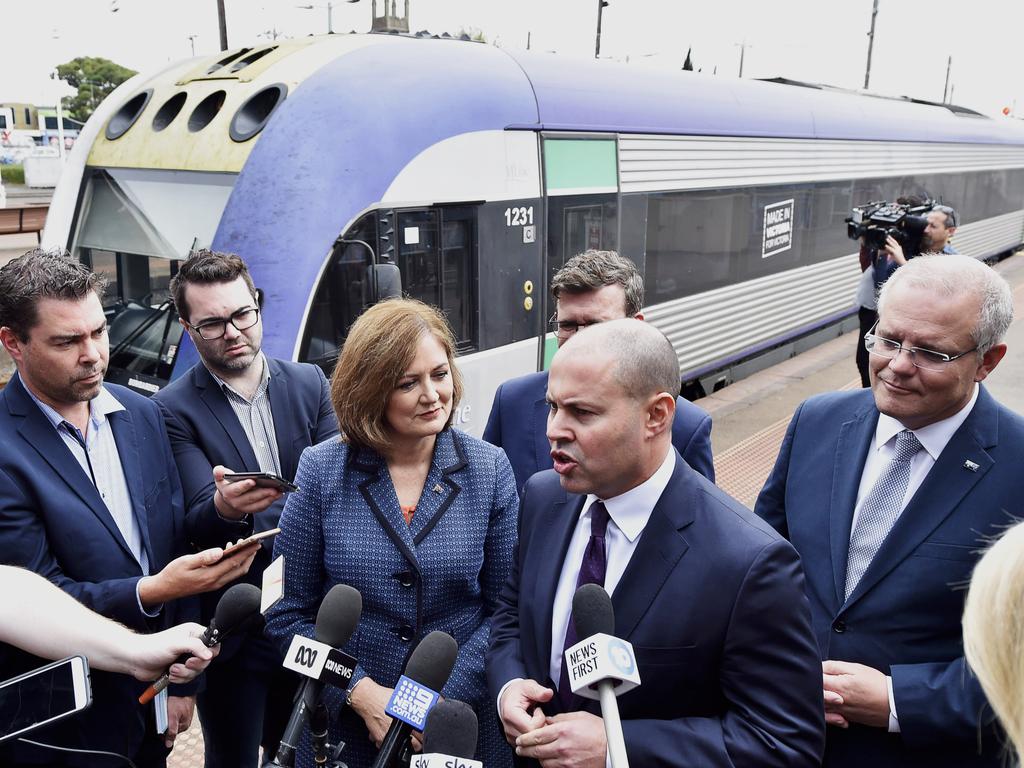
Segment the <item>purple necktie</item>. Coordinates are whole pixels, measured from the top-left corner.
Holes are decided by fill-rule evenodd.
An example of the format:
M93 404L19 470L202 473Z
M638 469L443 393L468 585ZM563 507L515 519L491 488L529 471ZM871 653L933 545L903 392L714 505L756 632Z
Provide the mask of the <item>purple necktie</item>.
M604 504L598 499L590 506L591 522L591 534L583 557L576 584L576 590L586 584L596 584L604 586L607 564L605 537L609 516ZM558 692L564 712L573 711L573 694L569 684L567 668L564 657L564 651L574 645L578 640L572 615L570 615L565 637Z

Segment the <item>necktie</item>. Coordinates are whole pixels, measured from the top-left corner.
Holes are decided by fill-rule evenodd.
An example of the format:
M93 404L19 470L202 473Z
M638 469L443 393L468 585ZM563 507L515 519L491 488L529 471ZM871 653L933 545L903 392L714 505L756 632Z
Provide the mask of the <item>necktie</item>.
M604 585L607 566L605 538L609 517L607 510L601 500L597 500L590 506L591 522L591 535L584 553L576 584L576 590L586 584ZM569 683L566 663L563 656L558 692L564 711L571 711L573 696ZM572 616L570 616L562 652L575 644L578 640Z
M922 447L914 433L908 430L903 430L897 434L893 458L865 499L850 539L845 586L845 597L849 598L897 520L902 510L902 502L908 486L912 459Z

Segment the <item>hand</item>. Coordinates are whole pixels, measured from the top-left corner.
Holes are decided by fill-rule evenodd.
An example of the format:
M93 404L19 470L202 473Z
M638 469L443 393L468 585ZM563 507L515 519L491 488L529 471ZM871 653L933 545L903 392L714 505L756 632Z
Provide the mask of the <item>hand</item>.
M126 655L130 665L125 671L141 681L155 680L169 669L171 682L178 684L191 681L206 668L219 651L219 645L209 649L199 639L206 629L197 623L185 623L151 635L129 635L130 646ZM177 663L177 658L182 655L190 655L185 663Z
M170 562L157 574L144 577L139 581L139 596L144 607L149 608L180 598L215 590L236 580L247 572L259 548L259 542L255 541L234 550L231 557L224 558L224 550L216 547L194 554L181 556Z
M245 516L262 512L282 497L283 493L277 489L257 486L255 480L250 479L231 482L224 480L224 475L234 471L218 464L213 469L213 477L216 487L214 503L219 514L227 519L238 520Z
M888 260L901 266L908 263L900 244L891 236L887 236L886 244L883 249L888 255Z
M350 705L363 720L369 733L369 738L379 749L385 736L391 725L393 719L385 713L385 708L393 692L393 688L387 688L378 684L368 677L363 677L352 690L350 696Z
M887 677L882 672L864 665L841 661L827 660L822 662L826 723L845 728L851 722L888 729L890 712Z
M604 768L606 762L607 744L603 721L600 717L584 712L574 712L546 718L545 725L540 728L521 735L516 739L516 755L539 760L543 768Z
M544 726L545 716L539 704L549 702L554 694L553 690L543 686L531 679L516 680L508 684L499 701L499 714L508 744L515 746L518 736Z
M195 704L195 696L181 697L169 696L167 701L168 723L167 730L164 735L165 746L169 749L173 747L174 742L178 734L187 731L191 725Z

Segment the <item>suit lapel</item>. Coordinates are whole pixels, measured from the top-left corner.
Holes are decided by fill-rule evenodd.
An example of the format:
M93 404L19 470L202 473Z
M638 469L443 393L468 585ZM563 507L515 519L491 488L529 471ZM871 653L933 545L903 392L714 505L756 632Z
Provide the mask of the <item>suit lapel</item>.
M539 397L533 404L532 424L533 428L532 446L536 463L536 472L551 468L552 464L550 458L550 445L546 435L547 422L549 411L549 407L546 400L546 392L548 380L548 375L546 371L541 381Z
M419 567L414 544L409 528L405 523L397 496L385 460L377 453L369 449L359 448L351 451L349 461L369 477L358 485L361 494L388 537L414 569L419 573Z
M259 471L259 464L246 435L236 415L220 387L203 364L199 363L193 368L196 387L200 390L200 397L218 422L228 435L238 456L239 464L229 468L236 471Z
M305 426L294 416L294 405L289 386L289 376L276 360L265 357L271 376L268 387L268 395L270 402L282 475L287 478L293 478L296 474L298 454L292 449L298 437L297 431Z
M151 544L149 525L149 512L145 506L145 500L141 459L141 448L138 442L133 418L128 410L111 413L108 417L117 447L122 468L127 484L132 505L132 510L140 530L143 546L150 564L155 567L158 561L154 554Z
M671 478L653 510L612 598L615 616L616 635L627 640L690 545L680 533L694 521L693 511L698 505L699 486L686 474L690 471L677 454L675 458L675 467Z
M997 444L998 422L998 411L986 391L982 389L973 411L949 441L919 488L903 511L850 597L850 602L856 601L910 555L952 512L970 491L994 465L994 461L986 449ZM974 469L965 468L965 462L973 462Z
M431 466L409 528L414 544L418 546L440 520L460 493L461 489L457 473L468 465L461 443L454 430L449 428L441 432L437 437Z
M866 457L876 430L878 411L872 406L863 409L852 419L842 425L836 447L828 521L834 591L836 608L844 603L846 571L852 525L853 514Z

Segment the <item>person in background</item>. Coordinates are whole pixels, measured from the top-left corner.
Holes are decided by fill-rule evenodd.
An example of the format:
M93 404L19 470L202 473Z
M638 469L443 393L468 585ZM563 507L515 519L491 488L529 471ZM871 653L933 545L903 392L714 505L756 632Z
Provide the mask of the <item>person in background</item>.
M510 766L512 756L498 729L484 679L484 657L498 595L510 571L518 521L518 500L513 472L503 451L450 427L463 390L452 333L440 311L414 300L394 299L372 306L352 325L332 377L331 396L343 436L306 449L295 480L301 490L289 495L274 553L285 557L285 596L268 614L267 633L284 650L297 632L312 637L318 605L331 586L343 582L361 591L363 609L357 633L344 649L359 660L347 696L349 705L334 719L332 736L346 741L345 760L351 766L369 766L391 722L384 710L412 647L429 632L439 629L452 635L459 645L458 659L441 695L463 701L477 709L480 727L477 758L490 768ZM299 765L310 761L308 737L299 753ZM327 699L336 713L342 692L331 691Z
M164 417L184 491L187 528L196 547L221 546L230 541L277 527L284 500L279 490L257 486L254 480L227 482L226 473L264 471L292 481L303 449L339 434L325 376L318 366L270 358L261 351L263 324L257 292L245 263L236 255L200 249L180 264L170 286L179 318L200 355L200 362L153 396ZM293 673L283 668L281 652L256 628L227 640L217 660L209 669L197 702L206 750L205 768L249 768L256 764L260 745L272 755L285 728L297 682ZM259 587L262 573L271 562L272 540L262 544L246 579ZM220 592L203 597L201 620L208 623L213 618Z
M549 323L560 348L580 329L600 322L627 317L643 319L643 279L633 262L613 251L589 250L570 259L554 276L551 287L556 309ZM497 390L483 435L483 439L505 450L512 465L520 492L531 474L553 467L546 435L548 407L545 398L549 375L549 371L540 371L504 382ZM678 396L672 429L672 442L688 464L713 482L715 478L710 436L712 425L711 417L699 407Z

